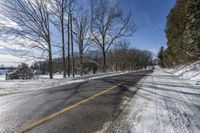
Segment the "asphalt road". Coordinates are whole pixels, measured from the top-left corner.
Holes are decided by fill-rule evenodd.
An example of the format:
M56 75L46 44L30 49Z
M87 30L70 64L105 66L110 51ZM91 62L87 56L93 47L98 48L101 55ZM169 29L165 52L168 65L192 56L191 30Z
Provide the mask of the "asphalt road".
M36 91L25 92L17 94L13 94L0 97L0 133L18 132L24 129L28 132L35 133L91 133L101 130L103 127L104 123L115 120L118 115L122 110L119 107L122 100L123 96L130 96L134 95L134 92L129 91L129 88L135 85L141 79L147 74L151 73L153 71L140 71L142 72L137 72L95 80L88 81L74 84L66 85L60 87L56 87L44 90ZM37 126L31 128L34 122ZM43 123L39 120L44 120ZM37 125L38 121L41 122Z

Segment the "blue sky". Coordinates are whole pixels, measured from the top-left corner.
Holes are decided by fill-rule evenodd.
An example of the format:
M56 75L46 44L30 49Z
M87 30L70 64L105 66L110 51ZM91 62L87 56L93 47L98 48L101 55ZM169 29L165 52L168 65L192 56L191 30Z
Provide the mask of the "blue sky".
M132 47L136 47L136 48L149 50L156 54L158 50L161 46L166 46L167 41L164 30L166 25L166 17L175 3L175 0L118 0L120 6L125 10L131 10L133 13L133 15L137 29L136 33L130 38L131 46Z
M145 50L149 50L153 52L155 57L160 47L162 46L166 47L167 39L166 39L164 30L166 25L166 17L175 3L175 0L112 0L117 2L121 7L123 9L126 11L130 11L130 9L133 13L133 17L136 25L136 32L133 36L129 38L130 44L131 42L131 47L133 47ZM6 51L6 49L1 46L2 44L7 46L6 42L2 42L2 40L0 40L0 66L1 64L10 65L15 65L21 62L28 61L25 59L21 59L23 58L13 56ZM88 0L78 0L84 3L82 5L87 4L88 6ZM30 63L32 62L34 61L30 61ZM1 15L0 18L1 20Z

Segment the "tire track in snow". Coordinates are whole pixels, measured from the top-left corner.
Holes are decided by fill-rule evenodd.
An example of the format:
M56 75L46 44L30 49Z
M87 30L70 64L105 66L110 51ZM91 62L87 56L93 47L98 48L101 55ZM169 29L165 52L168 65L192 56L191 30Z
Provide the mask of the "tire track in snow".
M182 110L185 108L181 105L183 105L180 101L179 104L177 100L174 100L174 98L172 98L172 101L167 105L171 107L171 111L172 117L171 116L172 122L172 123L174 127L176 133L185 133L189 132L188 129L189 124L190 126L189 122L190 123L186 117L185 118L184 114ZM181 101L181 98L180 98L178 93L176 92L172 92L174 93L169 93L174 97L175 97L179 100Z
M140 87L137 92L135 96L129 102L128 106L128 110L125 111L125 115L121 115L118 120L113 123L108 133L150 133L148 132L155 133L200 133L200 104L199 106L200 99L199 94L200 88L198 89L191 87L194 85L185 85L184 80L179 79L165 72L161 69L157 69L154 73L139 83Z
M169 118L166 116L169 116L169 112L166 102L166 96L164 95L162 96L163 93L162 90L156 89L157 88L161 88L161 86L156 84L157 82L158 84L158 79L154 77L153 80L154 81L153 86L155 90L156 92L157 90L156 96L155 94L156 100L156 105L157 105L156 109L158 109L158 113L156 115L160 124L162 131L159 132L169 132L169 133L173 131L165 129L168 127L170 128L168 129L173 129L174 132L175 130L172 123L171 123ZM160 104L157 103L159 102Z
M129 104L134 102L135 104L132 108L128 108L121 113L118 117L117 120L114 121L106 132L109 133L128 133L132 132L129 130L135 126L141 119L143 115L144 110L147 105L147 103L145 102L141 104L142 103L137 103L137 98L135 98L133 102L133 99ZM125 113L124 112L128 111L132 110L130 111L134 113L132 113L127 116L124 116ZM148 95L147 93L146 95ZM133 110L135 111L132 111Z
M186 95L181 92L183 91L180 91L181 96L186 100L184 100L185 104L186 106L187 104L187 108L185 108L188 112L189 113L185 113L185 117L187 117L191 122L191 126L192 124L194 129L196 126L197 130L200 130L200 125L199 121L200 123L200 118L199 114L200 110L198 106ZM187 115L190 114L190 116ZM185 102L188 101L190 102Z

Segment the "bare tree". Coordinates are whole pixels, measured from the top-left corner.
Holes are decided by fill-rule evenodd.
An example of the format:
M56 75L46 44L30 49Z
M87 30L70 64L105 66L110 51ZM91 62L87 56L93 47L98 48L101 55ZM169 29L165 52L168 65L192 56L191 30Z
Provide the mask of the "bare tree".
M128 48L128 42L124 41L126 42L120 42L120 46L115 49L110 49L107 54L107 61L109 68L116 71L120 70L121 71L127 70L140 69L147 67L148 65L152 65L152 56L151 52L137 49L133 48Z
M70 14L68 11L68 22L67 26L68 34L68 71L67 69L68 73L68 77L70 77L70 72L71 68L70 70L71 66L70 55L70 43L71 45L70 32L71 32L70 29L70 25L71 19L70 21L71 17L70 19Z
M83 11L83 9L81 6L79 13L77 13L76 18L74 22L75 41L78 45L79 53L79 59L80 71L80 75L84 74L83 73L83 62L84 64L83 60L84 54L89 48L89 20L88 13L87 11Z
M68 73L68 77L70 76L71 66L70 49L70 47L73 52L73 48L71 48L73 45L73 36L72 23L72 19L71 15L75 5L75 0L71 0L68 10L68 22L67 26L68 34L68 71L67 69ZM74 57L72 55L72 61ZM73 60L72 63L74 63ZM71 43L71 47L70 45Z
M58 29L59 30L61 31L61 35L62 51L63 66L63 70L65 72L63 73L63 77L66 77L66 71L67 73L66 66L65 49L65 25L67 22L66 18L68 19L70 19L66 17L67 12L72 9L72 5L74 2L74 0L51 0L50 3L52 11L56 17L57 17L58 21L56 20L52 20L54 24ZM70 64L69 62L68 64Z
M129 50L129 48L130 42L123 40L124 41L119 41L117 44L117 46L114 50L115 55L115 59L116 61L114 65L116 71L119 70L119 65L123 66L122 67L122 70L125 70L125 65L127 65L131 62L128 61L128 57L131 56L127 54Z
M1 27L1 31L5 32L4 33L4 34L8 34L15 37L19 37L21 39L28 40L32 43L29 43L29 47L32 49L37 48L41 49L47 52L48 54L48 66L50 79L54 78L53 77L52 64L52 49L50 29L50 24L49 9L46 0L8 0L0 2L3 8L2 11L7 18L11 21L17 25L15 26L7 26L5 25ZM22 44L25 45L27 44Z
M99 47L102 52L103 62L102 60L103 71L106 72L106 54L109 49L118 39L123 37L127 37L131 35L135 32L135 26L132 20L131 13L130 13L126 15L125 14L117 5L112 3L112 1L108 0L95 0L91 0L91 40Z
M73 20L72 13L70 13L70 29L71 43L71 49L72 63L72 75L74 78L75 74L75 70L74 57L74 48L73 39L74 41L73 34Z
M63 67L63 77L66 77L66 66L65 51L65 39L64 24L64 19L65 13L67 9L67 4L68 6L67 0L51 0L50 2L52 9L52 11L54 14L58 19L58 24L56 19L56 21L53 20L53 21L56 26L61 32L61 36L62 50Z

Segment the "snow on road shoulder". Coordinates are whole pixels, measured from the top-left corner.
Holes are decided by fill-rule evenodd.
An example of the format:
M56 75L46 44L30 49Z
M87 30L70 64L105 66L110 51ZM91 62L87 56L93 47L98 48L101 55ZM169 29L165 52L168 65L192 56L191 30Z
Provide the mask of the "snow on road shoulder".
M47 89L51 87L61 86L62 85L76 83L83 82L85 81L97 79L107 77L119 75L129 73L127 72L111 72L109 73L101 73L93 75L90 75L78 76L74 78L70 77L64 78L59 78L62 76L56 76L55 75L56 79L50 80L51 79L46 79L46 76L40 76L40 78L39 79L27 80L10 80L4 81L6 80L0 80L0 96L6 95L9 94L22 92L27 91L36 90Z
M126 132L133 133L186 133L193 132L195 133L200 132L200 96L200 86L191 84L184 79L181 79L171 74L166 72L162 69L156 68L153 74L144 79L139 82L137 86L138 90L136 94L130 99L128 101L127 105L119 116L119 118L115 121L113 123L109 131L106 132L113 133L111 132L120 133Z
M184 79L188 79L193 80L200 81L200 61L195 62L190 64L180 66L174 69L166 69L166 71L170 72L179 77Z

